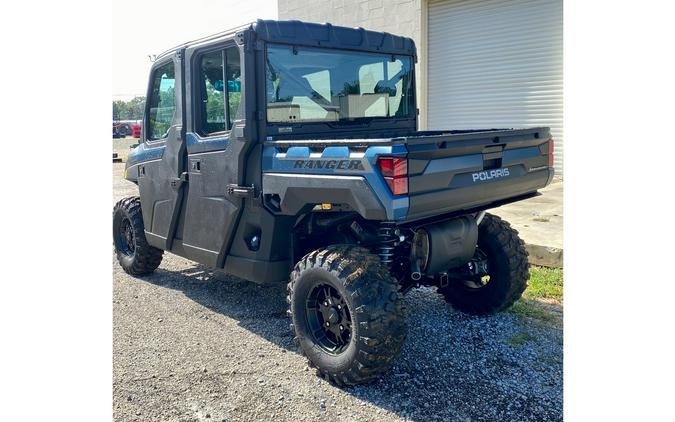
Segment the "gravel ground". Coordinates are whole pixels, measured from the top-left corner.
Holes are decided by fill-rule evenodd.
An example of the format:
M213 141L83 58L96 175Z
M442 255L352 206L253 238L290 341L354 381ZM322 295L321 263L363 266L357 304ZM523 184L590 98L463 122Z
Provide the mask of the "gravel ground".
M544 324L509 313L488 317L470 317L455 311L431 289L417 289L404 297L408 312L408 337L399 359L390 372L374 383L349 389L340 389L318 378L294 346L286 315L285 290L280 286L262 286L212 271L185 259L166 253L160 268L150 276L135 279L123 272L113 256L113 414L116 421L219 421L344 419L361 421L426 420L562 420L562 324ZM138 193L136 187L122 179L124 164L113 164L113 201Z
M134 144L138 143L139 139L128 136L124 138L113 138L112 140L113 152L118 152L124 151L124 152L128 151L130 146Z

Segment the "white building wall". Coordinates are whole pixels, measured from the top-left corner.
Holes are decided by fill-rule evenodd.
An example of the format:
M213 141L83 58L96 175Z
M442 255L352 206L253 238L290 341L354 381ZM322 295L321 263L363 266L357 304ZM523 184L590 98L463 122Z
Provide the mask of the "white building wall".
M421 14L422 0L278 0L278 6L279 20L298 20L310 22L325 23L349 27L362 27L366 29L388 32L397 35L409 37L413 39L418 50L418 57L421 57L420 50L422 33L421 20ZM416 66L418 107L421 107L421 98L420 69L419 62Z
M417 45L420 41L421 25L420 18L421 0L331 0L279 0L278 5L279 19L294 19L322 23L327 22L337 25L350 27L359 26L369 29L388 32L413 38Z

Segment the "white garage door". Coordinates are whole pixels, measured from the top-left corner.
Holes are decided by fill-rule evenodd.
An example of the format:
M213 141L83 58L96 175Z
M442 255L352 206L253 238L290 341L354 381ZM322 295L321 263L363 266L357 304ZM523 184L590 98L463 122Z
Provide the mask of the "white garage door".
M428 129L467 129L545 126L551 127L556 149L555 166L557 175L562 175L563 129L563 61L562 0L430 0L428 12Z

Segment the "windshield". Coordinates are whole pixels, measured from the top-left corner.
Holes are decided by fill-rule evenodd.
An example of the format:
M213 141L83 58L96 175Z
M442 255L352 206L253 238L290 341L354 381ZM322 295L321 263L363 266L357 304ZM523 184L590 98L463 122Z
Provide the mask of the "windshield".
M412 82L411 57L386 54L356 52L315 48L301 48L290 46L269 44L267 50L266 82L267 98L267 119L269 123L333 122L363 118L394 117L414 117L414 96Z

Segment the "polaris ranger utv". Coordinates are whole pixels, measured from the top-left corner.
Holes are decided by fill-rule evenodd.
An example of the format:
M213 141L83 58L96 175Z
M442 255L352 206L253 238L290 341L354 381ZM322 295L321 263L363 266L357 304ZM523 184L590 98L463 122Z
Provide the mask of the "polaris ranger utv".
M127 273L137 276L150 273L159 266L164 250L256 283L288 282L289 313L295 337L310 361L324 377L342 386L369 382L388 369L400 351L406 333L401 295L416 286L434 286L454 308L472 314L488 314L508 308L524 291L529 274L526 247L508 223L484 210L536 194L553 179L553 142L548 128L418 131L415 91L416 48L412 40L386 33L321 24L259 20L253 24L181 45L157 57L150 74L142 138L128 156L124 178L138 185L140 196L123 199L113 209L113 234L118 261Z

